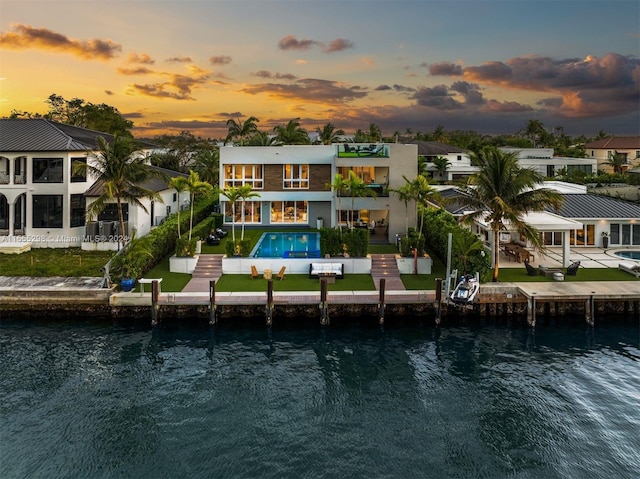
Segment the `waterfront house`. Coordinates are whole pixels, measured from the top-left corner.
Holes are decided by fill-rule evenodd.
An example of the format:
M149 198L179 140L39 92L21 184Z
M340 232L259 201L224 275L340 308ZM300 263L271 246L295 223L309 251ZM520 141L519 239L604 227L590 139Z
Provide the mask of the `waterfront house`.
M584 158L560 157L554 156L554 148L523 148L501 147L498 150L508 153L516 153L520 167L532 169L544 177L552 178L557 175L563 170L568 174L578 171L586 175L597 173L597 160L594 158Z
M620 136L601 139L590 142L585 145L588 157L596 159L597 163L597 169L606 172L612 172L613 168L605 162L616 154L624 156L624 164L622 167L623 171L640 167L640 136Z
M0 119L0 244L19 243L28 244L32 247L81 247L88 249L118 249L118 241L99 241L108 244L96 245L96 238L110 240L121 233L113 226L115 205L109 205L92 226L90 231L86 230L86 207L92 200L99 187L93 178L75 173L73 167L76 162L90 162L98 137L104 137L108 142L114 140L111 135L44 119ZM124 235L130 235L134 227L142 235L169 213L177 210L181 201L167 185L154 184L153 189L161 193L165 201L163 205L147 205L149 214L134 206L125 205L128 227ZM143 154L153 152L153 146L145 144L142 149Z
M463 180L473 173L479 171L478 167L472 165L469 152L461 148L433 141L413 141L412 143L418 145L418 157L423 163L423 174L439 181L459 181ZM446 160L447 167L445 171L440 170L438 164L438 158L442 158Z
M226 146L220 148L220 184L222 189L250 184L254 193L260 195L244 202L244 207L237 206L234 219L232 205L222 191L220 198L225 224L243 221L247 227L255 226L280 228L296 226L305 227L354 227L374 223L382 227L379 234L385 235L389 242L395 241L396 234L404 234L407 214L410 222L415 222L415 206L413 202L408 208L390 191L406 184L403 176L413 180L417 173L417 146L400 144L345 144L327 145L289 145L274 147L248 147ZM350 170L354 172L376 196L351 197L348 192L335 192L330 186L336 174L348 178Z

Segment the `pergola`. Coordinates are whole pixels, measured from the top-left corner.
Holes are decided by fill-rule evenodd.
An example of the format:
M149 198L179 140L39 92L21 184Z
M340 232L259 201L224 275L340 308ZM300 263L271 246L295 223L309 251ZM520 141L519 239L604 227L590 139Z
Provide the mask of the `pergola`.
M570 263L569 254L570 256L570 243L569 232L573 230L579 230L583 228L583 224L577 221L563 217L553 213L547 212L531 212L522 217L523 221L537 229L540 233L549 232L562 232L562 257L563 267L568 267ZM475 221L481 229L489 232L489 241L492 253L492 264L496 245L493 244L494 239L489 225L483 218L479 218ZM515 230L510 228L508 222L505 222L506 232L515 233Z

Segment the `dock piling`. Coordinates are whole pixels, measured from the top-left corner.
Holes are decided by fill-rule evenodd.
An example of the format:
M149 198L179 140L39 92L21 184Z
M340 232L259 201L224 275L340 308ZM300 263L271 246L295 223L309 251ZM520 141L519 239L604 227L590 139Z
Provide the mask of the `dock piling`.
M436 278L436 289L435 294L436 292L435 313L435 321L436 325L440 325L441 319L441 315L442 293L442 282L443 282L442 278Z
M379 292L378 315L378 321L380 325L384 324L385 297L385 293L386 279L381 277L379 284Z
M527 299L528 306L527 311L527 324L528 324L530 328L535 328L536 324L536 304L535 297L531 297Z
M153 327L158 326L158 312L159 306L158 308L159 290L159 281L153 279L152 284L152 292L151 297L152 301L151 316L151 322Z
M320 280L320 322L323 326L329 324L328 305L327 298L327 282L324 278Z
M273 300L273 279L268 279L267 284L267 293L266 316L266 325L271 327L273 316L273 309L274 305Z
M215 295L215 280L210 280L209 289L209 325L214 327L217 323L217 307Z

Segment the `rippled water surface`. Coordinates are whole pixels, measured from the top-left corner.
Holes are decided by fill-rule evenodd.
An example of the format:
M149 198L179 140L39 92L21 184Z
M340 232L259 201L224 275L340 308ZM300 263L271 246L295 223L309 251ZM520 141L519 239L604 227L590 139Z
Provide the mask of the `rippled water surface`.
M235 325L223 322L214 330L197 323L164 325L153 330L143 325L103 322L25 322L3 318L0 322L0 478L302 478L638 478L640 469L640 330L637 322L595 327L551 325L539 327L533 335L523 328L476 325L435 328L416 323L399 326L357 326L335 321L326 329L312 324L264 327L256 322Z

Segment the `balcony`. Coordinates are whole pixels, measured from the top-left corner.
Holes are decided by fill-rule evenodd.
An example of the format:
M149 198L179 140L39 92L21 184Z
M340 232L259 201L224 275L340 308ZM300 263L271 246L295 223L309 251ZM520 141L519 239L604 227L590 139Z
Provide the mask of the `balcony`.
M336 144L338 158L389 158L389 149L388 145L382 144L348 144Z

